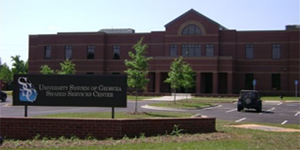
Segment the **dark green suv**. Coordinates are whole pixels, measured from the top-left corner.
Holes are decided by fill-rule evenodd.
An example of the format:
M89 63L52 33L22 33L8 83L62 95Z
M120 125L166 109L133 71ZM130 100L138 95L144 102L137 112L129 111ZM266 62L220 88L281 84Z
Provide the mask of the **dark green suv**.
M241 90L239 96L239 98L237 104L237 110L240 111L244 109L245 108L252 108L256 109L257 112L261 112L262 110L262 101L260 99L258 91L254 90Z

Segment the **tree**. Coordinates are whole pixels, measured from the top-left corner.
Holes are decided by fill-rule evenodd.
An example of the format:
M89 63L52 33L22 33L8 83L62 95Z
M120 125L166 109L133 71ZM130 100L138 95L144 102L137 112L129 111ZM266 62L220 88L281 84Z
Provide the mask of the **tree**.
M65 62L60 63L61 69L62 70L57 70L55 71L52 69L47 65L43 65L39 68L41 68L40 73L45 75L50 74L54 74L56 73L62 75L71 74L75 74L76 72L75 65L72 61L67 59L68 60L63 61Z
M72 61L67 59L68 60L63 61L65 62L60 63L61 69L62 70L57 70L57 74L63 75L66 74L75 74L76 71L75 66Z
M183 74L182 87L184 87L186 91L186 96L187 98L187 94L188 88L191 88L195 86L195 80L194 78L195 74L192 69L189 65L190 64L188 64L184 62L183 66L182 64L183 69L181 70L183 70Z
M146 50L147 46L146 44L142 44L143 38L141 38L133 47L133 48L135 51L135 53L134 53L130 51L128 53L131 59L132 60L126 60L124 61L127 68L127 70L125 70L125 73L127 73L127 83L130 88L134 88L135 90L136 95L135 106L135 113L137 113L137 100L138 90L141 89L145 89L146 85L149 81L149 79L147 78L149 70L148 69L148 61L152 59L151 57L147 57L144 55L148 52Z
M183 64L182 57L179 57L179 59L175 59L172 63L170 67L171 70L168 73L168 78L163 82L169 83L171 87L174 91L174 102L176 105L176 89L181 87L183 78L183 66L182 68Z
M1 67L0 72L0 81L1 79L4 83L5 84L6 84L11 81L12 81L13 77L13 75L9 67L4 63Z
M28 61L24 62L23 60L20 60L20 56L18 55L14 56L11 56L13 64L11 65L13 66L11 71L12 71L13 74L27 74L28 70Z
M53 74L55 73L54 70L53 70L47 65L43 65L40 67L41 69L40 73L44 75Z
M178 57L180 58L174 60L171 65L170 67L170 71L168 73L168 77L165 81L166 83L170 83L171 88L174 90L174 102L176 105L176 89L183 87L186 89L186 94L188 89L189 88L193 88L191 87L195 86L195 82L194 77L195 75L191 67L185 62L184 62L182 57Z

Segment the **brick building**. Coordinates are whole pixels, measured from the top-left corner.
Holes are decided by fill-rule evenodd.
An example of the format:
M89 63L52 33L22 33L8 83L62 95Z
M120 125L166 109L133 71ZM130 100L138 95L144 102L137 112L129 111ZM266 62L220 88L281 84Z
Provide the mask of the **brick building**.
M129 59L128 52L132 50L132 46L142 37L144 37L143 43L148 44L147 55L154 58L149 62L150 68L149 75L150 81L145 92L149 94L165 94L170 93L170 86L163 81L167 78L167 73L170 69L170 65L175 58L183 56L184 60L190 64L196 74L196 86L190 92L199 95L230 95L235 94L242 89L253 89L253 79L256 79L256 87L262 94L275 95L283 94L288 95L295 95L295 80L299 80L300 65L299 54L299 40L300 30L298 25L288 25L285 30L267 31L238 31L226 28L196 11L192 9L165 25L165 31L152 31L148 33L137 33L132 29L103 29L97 32L79 32L61 33L45 35L29 35L29 73L38 74L41 66L46 64L55 69L59 69L59 63L67 59L72 59L76 66L76 74L123 74L125 69L124 60Z

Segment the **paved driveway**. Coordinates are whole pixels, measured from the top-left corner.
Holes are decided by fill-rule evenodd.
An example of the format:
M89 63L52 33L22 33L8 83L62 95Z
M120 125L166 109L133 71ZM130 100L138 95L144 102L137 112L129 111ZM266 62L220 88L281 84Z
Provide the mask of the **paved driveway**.
M138 101L138 111L142 112L164 111L168 111L189 112L195 115L200 115L206 117L214 117L218 120L226 120L234 122L252 122L273 123L282 124L280 125L289 124L300 124L300 103L280 102L279 101L263 102L263 111L259 113L251 109L239 112L237 112L236 107L236 103L221 103L217 106L203 109L191 110L162 109L157 109L153 108L151 109L143 107L144 106L152 103L156 103L158 101L151 100L147 101ZM90 112L110 112L112 108L92 107L48 107L28 106L28 116L34 116L50 114L59 113L67 113ZM9 97L7 101L8 102L0 103L0 117L24 117L24 106L11 106L11 97ZM134 112L135 101L128 101L127 108L115 108L115 111L124 112Z

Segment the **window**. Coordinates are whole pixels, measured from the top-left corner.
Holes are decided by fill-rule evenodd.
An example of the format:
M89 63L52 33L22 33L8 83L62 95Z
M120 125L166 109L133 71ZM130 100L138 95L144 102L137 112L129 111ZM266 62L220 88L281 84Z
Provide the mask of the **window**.
M280 90L281 88L280 89L281 85L281 81L280 77L281 79L280 74L272 74L272 90Z
M253 44L246 44L246 59L253 59L254 57L254 48Z
M177 45L175 44L171 44L169 47L170 52L170 56L177 56Z
M113 59L120 59L120 46L113 46Z
M44 49L44 59L50 59L51 57L51 46L45 46Z
M279 44L273 44L272 47L272 58L275 59L280 59L281 55L281 45Z
M182 47L182 56L186 57L190 57L201 56L201 45L199 44L183 44Z
M72 59L72 46L68 45L69 46L65 46L65 59L70 59L68 60Z
M201 31L198 26L194 25L189 25L185 27L182 31L182 35L200 35L201 33Z
M94 46L88 46L87 49L87 59L94 59L94 48L95 50Z
M211 57L215 56L214 55L214 48L213 44L206 44L206 56Z

